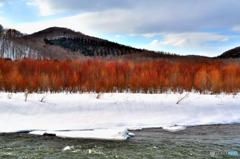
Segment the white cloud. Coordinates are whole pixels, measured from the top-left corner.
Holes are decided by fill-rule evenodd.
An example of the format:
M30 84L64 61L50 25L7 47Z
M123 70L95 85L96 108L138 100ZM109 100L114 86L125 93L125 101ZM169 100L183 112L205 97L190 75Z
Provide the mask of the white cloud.
M40 0L44 3L48 3L49 5L52 9L70 10L87 11L85 12L94 11L102 11L112 9L127 8L133 4L137 3L127 0L116 1L110 0L100 0L102 1L96 0L87 0L89 1L83 0L68 0L70 1L62 0L58 0L56 4L56 0Z
M48 16L56 13L58 11L54 9L53 9L50 4L47 0L34 0L26 3L28 4L26 5L35 7L39 8L40 12L40 15L43 16Z
M111 9L113 10L109 10L94 12L86 12L80 13L75 15L57 19L51 21L43 22L39 22L35 23L38 24L50 26L44 23L52 24L54 26L59 26L63 27L66 26L72 29L78 30L79 31L83 32L86 30L81 30L83 27L96 32L113 32L117 34L122 31L123 32L131 34L130 33L138 26L136 25L141 25L142 21L141 19L137 18L136 18L132 15L132 11L128 10L120 9ZM28 2L27 5L36 7L37 5L40 9L40 15L45 16L53 14L58 11L56 10L52 10L44 0L43 1L39 0L33 0L35 1ZM25 23L23 24L19 24L18 26L30 24L31 25L35 25L32 23ZM28 28L31 29L27 32L32 32L30 30L31 30L36 29L34 28ZM59 8L58 12L62 11Z
M0 7L1 7L6 3L4 2L9 2L9 0L0 0Z
M228 36L220 35L214 33L196 32L190 32L186 33L163 34L163 40L161 41L157 40L153 40L151 43L151 45L164 45L181 46L179 47L187 46L202 45L206 45L207 42L215 41L220 42L224 42L229 40L229 38Z
M220 41L223 42L229 41L229 37L225 37L227 38L224 38Z
M1 24L4 28L8 28L10 26L6 18L0 16L0 23L1 21L0 26Z
M134 28L137 23L138 25L138 19L134 19L134 18L130 16L130 12L125 10L106 10L108 11L98 12L93 12L83 13L72 16L51 20L38 22L22 23L12 25L11 27L15 28L25 33L31 33L50 27L54 26L65 27L90 35L98 36L98 33L102 34L103 33L109 32L114 33L117 35L121 32L127 33L131 34L131 28ZM126 21L130 25L127 25L122 21ZM34 4L30 4L28 5L32 5Z
M118 38L125 38L125 36L121 35L120 36L119 34L114 37Z
M79 13L88 12L98 12L107 10L123 8L128 7L130 2L127 0L120 1L104 0L99 1L97 0L87 0L89 1L83 0L67 0L69 1L63 0L57 0L59 1L53 0L29 0L28 5L38 7L39 10L41 15L46 16L54 14L59 12L70 11L78 11Z
M237 25L233 27L232 30L235 31L240 31L240 25Z
M14 24L9 27L15 28L21 32L30 34L44 29L50 27L56 26L60 27L64 27L72 29L76 31L79 31L85 34L96 36L97 36L97 33L93 30L90 29L81 18L78 14L77 16L74 16L52 20L37 22L26 23Z
M94 0L57 0L29 0L28 4L39 8L41 15L45 16L65 11L74 11L78 12L78 16L85 19L92 29L102 30L106 31L110 28L110 31L117 31L121 32L123 30L126 32L134 34L142 35L146 37L153 37L155 33L160 33L173 32L177 33L182 32L192 32L202 29L200 28L215 27L231 27L240 23L235 19L238 19L238 14L236 14L240 8L240 3L236 0L218 1L220 0L202 0L200 1L186 0L179 2L179 0L152 0L148 1L142 0L135 1L125 0L118 1L108 0L100 0L102 1ZM93 18L87 20L87 18Z
M159 34L155 33L145 33L147 34L142 34L143 37L151 38Z

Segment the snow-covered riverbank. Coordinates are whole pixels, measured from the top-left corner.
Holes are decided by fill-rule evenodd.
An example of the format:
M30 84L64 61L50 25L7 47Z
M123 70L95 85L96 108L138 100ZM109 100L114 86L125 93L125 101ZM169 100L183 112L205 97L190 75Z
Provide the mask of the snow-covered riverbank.
M215 124L220 124L240 122L240 93L236 95L228 95L224 94L218 95L206 95L195 93L188 93L178 94L171 93L167 94L143 94L121 93L110 93L98 94L94 93L74 94L59 93L53 94L48 93L42 94L28 94L26 102L24 93L13 94L2 92L0 94L0 132L14 132L28 130L54 131L59 130L75 130L72 137L81 137L81 135L78 136L76 131L88 130L106 130L107 129L112 131L116 129L116 134L112 133L112 137L116 137L119 133L121 137L126 138L122 133L127 129L134 129L154 127L162 127L167 130L174 131L178 129L182 130L185 126ZM70 137L66 132L60 135ZM172 125L177 125L177 127L172 127ZM105 132L101 132L102 133L103 137ZM84 137L87 138L86 133Z

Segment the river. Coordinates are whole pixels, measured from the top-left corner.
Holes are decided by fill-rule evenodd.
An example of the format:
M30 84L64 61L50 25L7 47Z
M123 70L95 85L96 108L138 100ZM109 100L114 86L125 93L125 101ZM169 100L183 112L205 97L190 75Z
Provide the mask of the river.
M93 158L126 159L144 159L167 158L225 158L236 158L240 157L238 153L240 150L240 124L226 124L224 125L211 125L187 127L187 129L174 133L166 131L160 128L152 129L144 129L140 131L131 131L136 135L135 137L125 141L110 141L78 139L64 138L60 138L52 136L38 136L22 133L0 134L0 158L2 159L6 158L15 159L42 159L40 158L53 159L60 158L64 159L68 158L73 159Z

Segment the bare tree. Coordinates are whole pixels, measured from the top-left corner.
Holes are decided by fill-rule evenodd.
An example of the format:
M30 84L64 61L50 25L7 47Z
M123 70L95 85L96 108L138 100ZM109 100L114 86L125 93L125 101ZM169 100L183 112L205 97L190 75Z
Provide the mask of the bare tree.
M4 29L2 25L0 23L0 38L2 38L3 30Z

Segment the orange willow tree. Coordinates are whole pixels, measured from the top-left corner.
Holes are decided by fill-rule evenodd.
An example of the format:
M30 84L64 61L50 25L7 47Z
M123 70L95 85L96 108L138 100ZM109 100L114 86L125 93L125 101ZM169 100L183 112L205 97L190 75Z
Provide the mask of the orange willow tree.
M141 61L119 60L108 60L97 58L93 58L86 60L39 60L26 58L24 59L13 61L5 59L0 59L0 87L1 91L18 92L18 91L39 92L44 92L48 91L55 92L65 91L74 92L88 92L92 91L97 92L121 92L125 91L149 93L159 93L171 90L180 92L184 91L196 91L204 93L207 92L217 93L224 92L235 92L240 90L240 65L235 63L224 62L216 59L196 61L191 61L191 59L183 58L178 60L164 59L153 59Z

